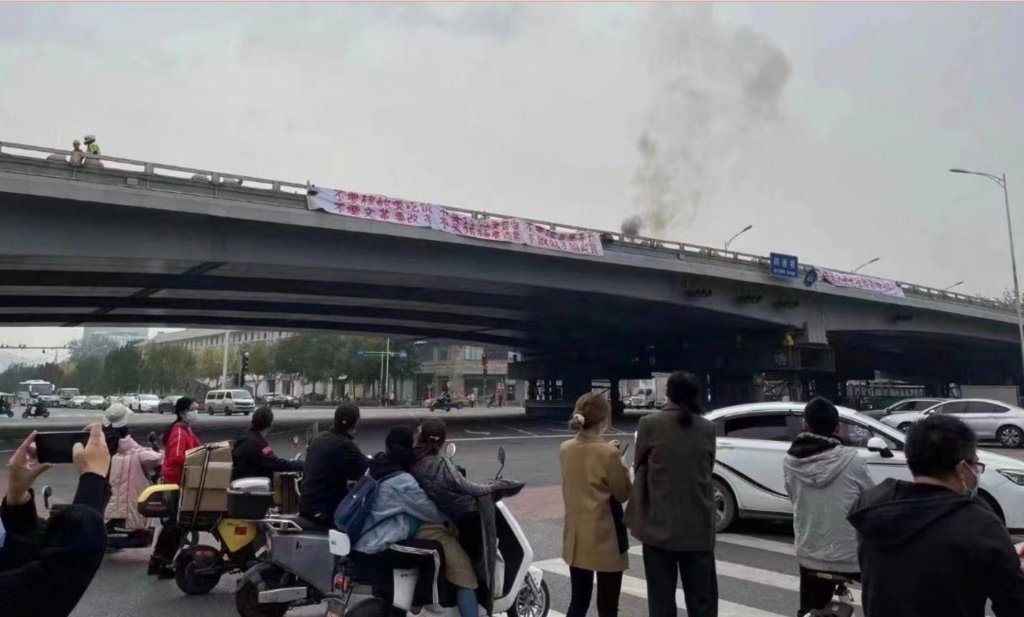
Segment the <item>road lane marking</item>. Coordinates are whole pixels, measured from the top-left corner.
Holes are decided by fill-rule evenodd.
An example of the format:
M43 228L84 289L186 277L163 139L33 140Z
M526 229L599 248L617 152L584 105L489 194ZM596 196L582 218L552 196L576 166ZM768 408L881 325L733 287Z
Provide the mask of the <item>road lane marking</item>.
M799 592L801 579L797 576L716 559L716 571L718 575L742 580L795 592ZM628 552L632 555L642 556L643 551L642 546L631 546ZM860 590L852 590L855 604L860 605Z
M717 536L717 541L739 546L758 549L786 555L795 556L795 546L791 543L769 540L755 537L729 533L719 533Z
M718 606L718 616L723 617L788 617L779 614L719 599ZM630 576L623 576L621 593L643 599L647 599L647 585L646 580ZM561 576L568 577L570 572L569 567L562 559L552 559L534 563L533 565L546 572ZM683 590L676 588L676 603L679 608L685 608L685 599Z
M486 431L475 431L467 429L464 429L464 432L468 434L477 435L491 435L491 433Z
M527 436L537 436L537 433L531 432L511 426L502 424L497 424L497 426L511 430Z

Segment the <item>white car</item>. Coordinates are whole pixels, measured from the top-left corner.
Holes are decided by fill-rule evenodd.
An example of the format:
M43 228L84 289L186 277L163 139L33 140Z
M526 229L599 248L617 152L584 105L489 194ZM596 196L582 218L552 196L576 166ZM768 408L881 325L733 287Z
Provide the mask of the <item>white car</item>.
M79 409L83 408L88 398L87 396L83 395L73 396L69 405L72 408Z
M986 399L955 399L941 402L921 411L893 414L883 417L882 422L903 432L907 431L912 424L932 414L943 414L955 416L963 421L974 430L980 441L999 441L1004 447L1017 448L1024 446L1024 408L1019 407L996 400Z
M783 460L793 440L803 429L803 403L769 402L728 407L709 413L706 417L717 425L717 453L713 477L717 531L723 531L739 518L787 519L792 517L792 505L784 484ZM878 483L888 478L913 480L902 451L905 436L897 430L850 409L840 407L840 436L866 460L871 477ZM988 451L978 450L979 461L987 466L979 482L979 497L987 501L1013 533L1024 530L1024 462Z
M140 394L131 400L129 406L132 411L144 413L154 413L158 411L158 406L160 402L160 398L156 395L152 394Z

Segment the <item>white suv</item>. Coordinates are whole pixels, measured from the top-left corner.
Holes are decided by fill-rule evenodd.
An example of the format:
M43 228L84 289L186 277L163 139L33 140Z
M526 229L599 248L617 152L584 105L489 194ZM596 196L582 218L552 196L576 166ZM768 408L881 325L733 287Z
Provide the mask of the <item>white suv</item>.
M246 390L238 389L230 390L213 390L209 391L205 400L205 409L210 416L219 413L230 415L237 412L248 415L255 410L255 401L251 393Z
M783 460L792 441L803 428L803 403L774 402L742 405L720 409L705 415L717 425L717 448L713 479L717 531L721 532L738 518L770 518L784 519L792 517L792 505L784 485ZM905 480L912 479L903 451L905 435L898 430L850 409L840 407L840 437L866 460L869 473L876 484L889 477ZM1024 462L979 448L977 457L986 467L979 479L979 497L988 502L1012 532L1024 529Z

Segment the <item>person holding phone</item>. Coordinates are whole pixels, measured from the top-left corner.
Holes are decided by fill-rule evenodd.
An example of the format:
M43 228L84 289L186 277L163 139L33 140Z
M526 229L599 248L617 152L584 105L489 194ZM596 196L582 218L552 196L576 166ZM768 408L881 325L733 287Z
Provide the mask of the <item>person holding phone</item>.
M597 579L597 608L599 617L613 617L617 616L623 573L628 567L628 537L622 518L622 503L626 501L631 489L630 477L617 441L607 442L603 436L609 424L611 409L609 401L599 394L586 393L577 400L569 426L576 432L575 438L562 443L560 457L565 518L563 534L563 558L570 567L571 598L566 617L585 617L591 603L595 574Z
M162 467L162 478L164 483L173 484L180 484L184 468L186 452L202 444L191 428L196 418L193 399L181 396L175 403L175 419L163 436L164 456ZM161 528L148 567L148 574L164 578L174 578L173 560L181 542L181 531L175 519L168 519Z
M91 582L102 560L107 545L103 514L110 489L105 478L110 462L110 457L100 424L87 426L88 438L86 444L74 443L72 451L72 459L80 475L73 503L53 515L44 523L38 518L32 487L37 478L53 466L37 461L36 432L31 433L21 444L9 461L7 493L0 506L0 604L4 615L32 615L36 617L65 617L71 613Z

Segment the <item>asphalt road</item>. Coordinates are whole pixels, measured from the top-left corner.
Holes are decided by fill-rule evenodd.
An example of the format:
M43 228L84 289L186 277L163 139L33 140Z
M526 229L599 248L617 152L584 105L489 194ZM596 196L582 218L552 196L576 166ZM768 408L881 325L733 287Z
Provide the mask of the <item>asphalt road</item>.
M558 617L568 607L569 589L567 574L560 559L563 510L559 485L558 445L571 435L562 422L553 420L528 420L519 408L502 411L464 411L443 415L449 426L449 437L458 445L457 460L468 469L471 478L483 480L497 472L497 447L504 446L508 455L504 476L525 481L528 489L508 503L527 534L552 591L552 617ZM791 617L796 609L798 582L790 525L785 523L742 523L721 536L716 550L721 600L721 617ZM159 581L144 574L149 550L131 550L108 555L94 582L74 613L76 617L125 617L141 615L156 617L205 617L237 615L233 599L234 577L227 575L213 592L206 596L184 596L171 581ZM367 410L356 440L367 454L380 450L387 427L398 424L414 425L425 418L439 416L422 410ZM329 419L331 410L315 408L280 412L270 441L279 456L290 456L294 450L290 440L293 435L302 435L310 421ZM624 617L647 616L642 558L631 552L619 613ZM203 417L197 427L204 442L230 438L246 425L246 418ZM61 466L45 475L38 484L50 484L59 498L71 499L76 479L71 466ZM613 433L623 442L631 442L638 416L629 416L615 423ZM133 416L134 425L166 425L169 417ZM323 616L322 608L309 607L288 612L291 617ZM31 423L31 427L41 427L45 422ZM16 428L5 423L7 431Z

